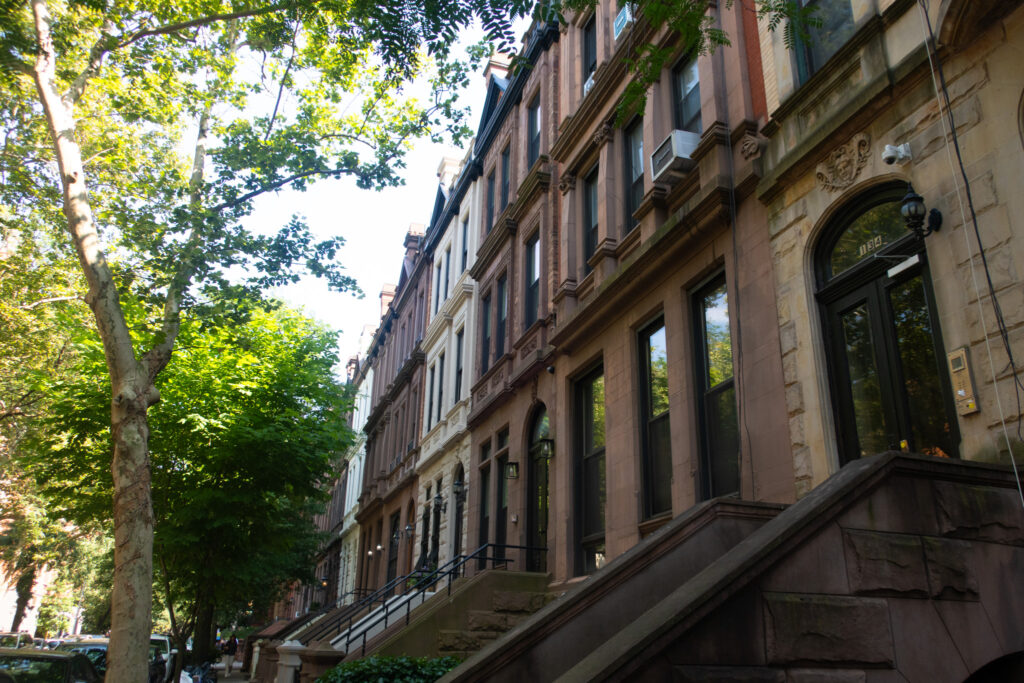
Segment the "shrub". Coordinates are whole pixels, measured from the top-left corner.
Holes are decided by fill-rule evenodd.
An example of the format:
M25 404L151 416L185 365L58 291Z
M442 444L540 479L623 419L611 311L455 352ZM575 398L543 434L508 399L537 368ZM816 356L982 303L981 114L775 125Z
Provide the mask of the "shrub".
M341 663L318 678L318 683L432 683L459 664L460 660L454 657L429 658L387 657L372 656L368 658Z

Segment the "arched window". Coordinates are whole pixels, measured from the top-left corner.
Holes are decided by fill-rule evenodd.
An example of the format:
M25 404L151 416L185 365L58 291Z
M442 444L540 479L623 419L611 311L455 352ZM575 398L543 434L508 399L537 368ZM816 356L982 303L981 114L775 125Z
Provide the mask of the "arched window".
M840 211L825 230L816 251L817 297L821 308L837 441L841 462L889 450L913 451L943 457L956 456L959 438L923 240L906 229L899 211L905 186L898 184L877 189L856 198Z

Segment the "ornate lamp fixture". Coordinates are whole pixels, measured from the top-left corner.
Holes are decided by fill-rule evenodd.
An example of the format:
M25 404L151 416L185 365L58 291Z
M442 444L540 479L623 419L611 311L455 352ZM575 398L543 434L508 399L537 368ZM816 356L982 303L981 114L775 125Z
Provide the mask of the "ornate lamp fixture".
M908 190L901 203L901 213L908 229L915 233L919 238L923 238L939 230L942 223L942 214L938 209L932 208L929 212L926 208L923 197L916 193L911 183L908 183ZM927 217L927 228L924 227L926 215Z

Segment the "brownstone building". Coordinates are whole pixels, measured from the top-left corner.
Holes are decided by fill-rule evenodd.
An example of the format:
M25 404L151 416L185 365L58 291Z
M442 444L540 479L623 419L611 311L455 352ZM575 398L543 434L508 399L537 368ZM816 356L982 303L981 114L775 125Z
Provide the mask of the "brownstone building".
M709 5L708 19L732 41L712 54L694 54L673 32L651 26L633 7L608 0L564 23L534 24L523 41L532 69L492 77L475 147L462 167L476 185L466 218L479 246L470 257L472 350L468 462L462 461L469 505L457 507L471 560L450 595L426 601L402 628L385 626L365 652L460 655L469 659L445 680L959 681L1014 680L1024 677L1024 588L1024 497L1009 458L1020 446L1022 292L1019 179L1024 171L1024 78L1015 62L1024 44L1024 11L1018 2L955 0L821 0L814 3L824 24L789 50L748 2ZM412 565L406 541L390 533L415 519L408 463L396 449L397 407L425 404L414 344L395 354L395 325L417 316L415 302L437 264L410 251L406 279L377 336L378 377L365 480L366 585L379 585ZM671 55L638 114L621 121L615 107L629 80L628 57L637 44L653 44Z

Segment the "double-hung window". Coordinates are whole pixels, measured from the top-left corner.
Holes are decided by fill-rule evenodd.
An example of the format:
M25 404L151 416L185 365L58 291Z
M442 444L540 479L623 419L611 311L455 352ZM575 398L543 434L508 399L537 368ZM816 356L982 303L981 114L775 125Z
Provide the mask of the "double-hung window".
M598 168L596 167L585 176L582 189L583 211L582 227L583 231L583 249L584 261L588 262L596 251L598 231ZM590 263L585 263L585 271L589 272L591 268Z
M693 295L693 308L695 319L698 404L701 432L702 475L703 493L708 498L739 491L739 438L733 368L728 296L724 272Z
M671 511L671 457L666 338L664 320L660 316L641 330L638 336L639 361L641 385L642 437L642 449L645 517L651 517Z
M637 119L626 130L625 138L626 146L626 198L626 231L631 230L636 224L633 215L639 207L643 199L644 191L643 136L643 124L642 119Z
M444 395L445 373L445 355L443 352L439 355L438 364L438 401L436 422L440 422L444 411Z
M487 372L490 367L491 316L491 296L489 294L483 298L482 303L481 358L481 375Z
M442 264L438 261L436 268L434 307L434 312L436 315L442 301L441 297L442 277Z
M818 70L852 37L856 30L850 0L798 0L798 4L808 9L813 8L815 17L821 20L821 27L808 27L809 41L800 39L797 31L797 44L793 52L795 58L798 83L803 84Z
M672 78L673 82L674 112L675 125L677 129L700 134L702 129L699 77L696 56L680 63L673 71Z
M460 329L457 333L456 338L456 363L455 374L454 399L457 403L461 398L461 394L463 370L464 329Z
M436 364L432 364L429 370L428 399L428 404L426 414L426 429L429 431L431 427L433 415L433 405L435 381Z
M486 224L485 229L487 233L492 229L495 216L495 172L493 169L487 177L486 194Z
M584 27L582 33L582 75L584 86L584 95L586 95L589 86L587 85L588 81L596 71L597 59L597 32L596 17L591 17Z
M528 328L538 319L539 313L540 256L540 235L538 230L525 244L525 285L523 319L524 328Z
M444 299L446 302L449 295L450 277L451 246L449 246L446 250L444 260L444 282L443 291Z
M504 354L504 350L508 309L507 296L507 277L503 275L497 280L496 291L496 304L497 308L495 342L495 358L499 358Z
M468 226L469 223L468 218L462 221L462 237L461 241L462 245L461 264L460 273L466 270L468 263L468 233L469 235Z
M506 146L501 153L501 186L500 207L502 211L506 208L509 202L510 188L510 146Z
M527 169L531 168L539 157L540 149L540 96L537 94L528 106L527 115Z

